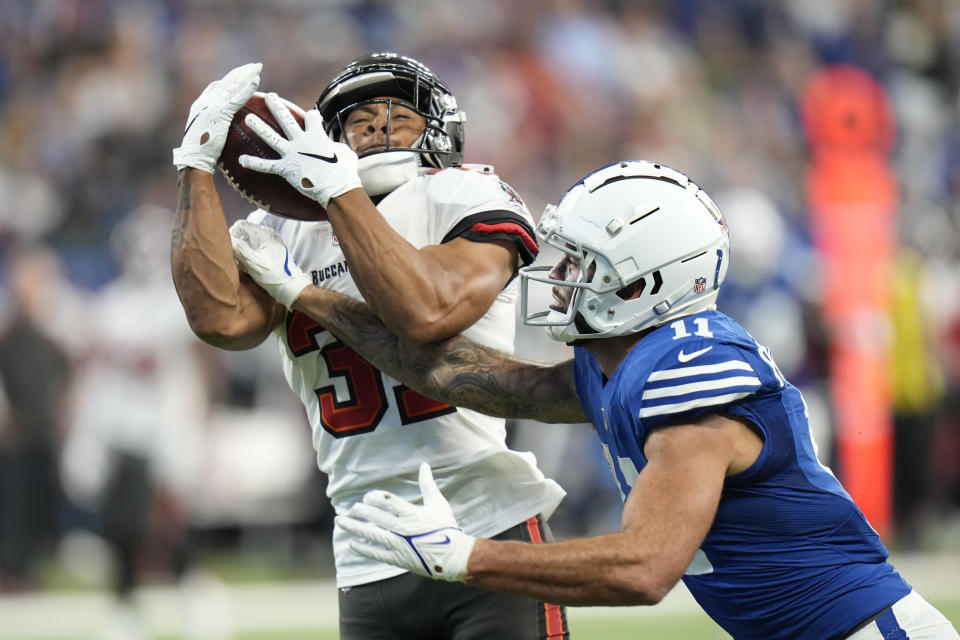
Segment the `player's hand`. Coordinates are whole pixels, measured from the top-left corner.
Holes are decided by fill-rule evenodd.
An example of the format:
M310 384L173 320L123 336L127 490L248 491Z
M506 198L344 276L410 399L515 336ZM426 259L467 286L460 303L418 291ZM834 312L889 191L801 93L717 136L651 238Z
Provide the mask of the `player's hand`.
M276 300L289 309L306 286L312 284L312 280L296 265L282 239L273 229L244 220L239 220L231 226L230 231L234 255L241 268L246 272L266 291Z
M362 502L355 504L346 515L337 517L337 525L358 537L348 542L353 550L371 559L394 565L423 576L448 581L464 581L467 576L467 565L475 540L460 529L450 506L437 487L428 464L423 462L420 467L419 482L424 501L422 506L411 503L389 492L378 490L367 492Z
M282 99L274 93L269 93L264 100L286 137L280 135L255 114L248 114L245 123L282 157L274 160L245 155L240 156L239 163L245 168L281 176L301 193L327 207L329 200L355 188L362 188L358 173L358 156L349 146L332 141L324 132L321 114L315 109L306 112L302 130Z
M181 146L173 150L173 164L179 169L190 167L213 173L218 159L224 146L233 116L247 101L258 88L262 63L249 63L233 69L220 80L211 82L191 106Z

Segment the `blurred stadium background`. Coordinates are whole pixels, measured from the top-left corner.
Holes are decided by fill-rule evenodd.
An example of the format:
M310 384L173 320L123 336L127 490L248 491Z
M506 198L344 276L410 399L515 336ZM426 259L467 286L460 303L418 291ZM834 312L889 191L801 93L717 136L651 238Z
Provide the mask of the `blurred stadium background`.
M239 354L206 349L189 332L170 283L167 249L176 189L169 149L178 144L189 105L207 83L244 61L263 61L262 87L309 107L329 78L352 56L391 49L421 59L447 82L468 114L466 161L491 163L522 194L534 216L587 171L625 157L657 160L686 172L717 199L731 226L734 259L720 306L769 346L785 375L804 390L823 460L836 470L884 537L906 576L960 626L960 4L953 0L528 0L364 0L5 0L0 6L0 638L335 638L336 605L328 538L332 518L300 406L281 378L272 345ZM588 428L517 423L510 429L513 448L530 449L570 494L551 521L558 538L595 534L617 528L620 500ZM723 638L680 588L654 610L574 610L570 614L577 637ZM565 351L538 332L520 329L520 352L543 359L562 358ZM246 215L246 203L224 190L229 216ZM117 552L131 559L129 571L117 573ZM127 525L140 518L150 523L145 536Z

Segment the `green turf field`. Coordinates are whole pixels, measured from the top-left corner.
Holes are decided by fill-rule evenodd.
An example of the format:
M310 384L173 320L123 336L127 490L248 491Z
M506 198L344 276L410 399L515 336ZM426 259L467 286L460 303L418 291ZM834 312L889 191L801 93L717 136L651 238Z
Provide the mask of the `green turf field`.
M203 612L222 610L226 616L231 640L332 640L338 638L335 583L329 578L313 581L277 573L269 563L256 564L247 558L242 562L234 561L215 566L221 600L203 601ZM0 640L67 640L100 637L112 610L112 596L102 587L80 585L53 571L46 590L0 596ZM573 640L642 639L671 640L730 640L697 606L685 589L679 588L656 607L597 608L568 608L568 616ZM960 629L960 553L902 556L896 560L913 584ZM183 640L185 602L198 603L196 591L187 599L172 583L148 586L138 593L139 608L149 640Z
M571 640L649 639L662 640L729 640L729 636L713 623L705 614L651 615L649 611L637 609L635 616L621 610L608 617L591 613L587 615L575 612L570 616ZM280 635L272 633L239 635L237 640L335 640L339 637L335 629ZM935 601L934 604L960 629L960 600L947 601ZM161 640L175 640L172 638L165 638Z
M657 640L730 640L728 636L701 612L675 613L664 613L651 609L638 607L612 610L573 609L569 614L572 640L646 639ZM263 630L256 632L240 632L233 636L234 640L336 640L339 636L331 620L327 626L319 626L298 631ZM0 638L7 640L74 640L78 635L50 635L30 633L20 635L0 625ZM960 599L932 600L934 604L960 629ZM181 636L163 633L153 635L151 640L182 640Z

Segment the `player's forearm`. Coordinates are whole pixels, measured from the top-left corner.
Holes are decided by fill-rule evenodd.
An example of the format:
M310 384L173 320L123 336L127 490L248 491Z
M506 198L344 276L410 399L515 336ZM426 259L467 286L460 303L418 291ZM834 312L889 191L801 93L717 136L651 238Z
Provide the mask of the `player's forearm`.
M294 304L294 308L305 313L350 346L377 368L423 394L444 402L499 417L527 418L545 422L577 423L587 421L575 392L572 361L554 365L524 361L459 336L426 345L412 344L404 341L391 331L366 303L311 285L305 289Z
M506 590L560 604L579 605L609 605L654 604L663 598L680 579L701 546L714 517L722 488L724 464L709 453L711 449L722 449L717 440L690 448L688 443L708 437L702 429L673 434L680 426L653 432L645 450L651 460L637 477L625 502L620 531L607 535L542 545L484 540L475 541L467 566L469 582L486 588Z
M199 337L218 347L235 349L251 347L261 342L266 332L252 330L244 315L245 298L240 275L234 258L228 229L212 174L199 170L187 168L179 172L178 179L179 192L171 242L171 263L173 279L190 326ZM272 300L264 302L264 306L273 304Z
M351 276L366 301L393 331L410 340L427 341L449 337L469 326L476 319L460 324L443 323L443 319L456 311L456 301L463 284L454 280L426 253L420 251L393 229L380 214L363 191L358 189L331 200L326 210L350 267Z
M171 243L171 259L173 278L189 317L206 315L220 308L234 308L239 288L239 272L234 261L228 229L212 175L206 172L188 168L178 172L179 193Z
M561 605L588 606L653 605L666 595L673 583L657 579L655 560L644 554L641 547L621 533L540 545L479 539L474 545L468 564L468 583L493 590L502 590Z

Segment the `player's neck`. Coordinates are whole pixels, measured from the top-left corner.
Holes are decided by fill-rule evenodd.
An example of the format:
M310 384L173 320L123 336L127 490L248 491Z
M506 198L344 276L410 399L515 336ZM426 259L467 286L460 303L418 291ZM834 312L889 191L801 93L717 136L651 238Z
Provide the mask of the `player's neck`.
M603 372L607 378L611 377L619 365L640 339L649 332L645 331L640 333L588 341L584 341L583 345L594 356Z

